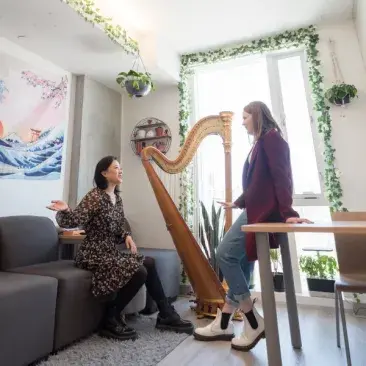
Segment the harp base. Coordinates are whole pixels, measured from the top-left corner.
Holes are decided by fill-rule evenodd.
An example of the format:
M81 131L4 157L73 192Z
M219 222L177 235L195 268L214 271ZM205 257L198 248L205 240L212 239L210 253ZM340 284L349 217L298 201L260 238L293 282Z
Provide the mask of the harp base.
M191 300L189 301L194 303L196 304L191 306L191 310L195 311L197 318L200 319L207 317L210 318L215 318L217 314L217 310L218 308L222 309L224 305L224 301L220 299L200 299L196 298L195 300ZM233 320L242 321L243 319L243 314L238 310L236 310L234 316L233 315Z

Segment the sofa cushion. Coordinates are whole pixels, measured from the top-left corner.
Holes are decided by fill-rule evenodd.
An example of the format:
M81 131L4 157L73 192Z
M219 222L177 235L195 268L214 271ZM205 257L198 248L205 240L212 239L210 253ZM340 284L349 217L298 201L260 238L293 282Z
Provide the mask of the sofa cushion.
M23 267L13 268L11 272L34 274L53 277L58 280L58 293L56 311L56 324L54 346L55 351L79 339L88 335L96 330L102 318L105 304L94 298L91 292L91 273L87 271L77 268L72 260L63 260Z
M8 217L0 217L0 270L5 270L17 267L32 265L38 263L44 263L58 259L58 234L55 225L49 218L36 216L10 216Z
M48 355L53 350L54 329L57 289L58 283L56 279L44 276L39 276L0 272L0 365L26 365Z

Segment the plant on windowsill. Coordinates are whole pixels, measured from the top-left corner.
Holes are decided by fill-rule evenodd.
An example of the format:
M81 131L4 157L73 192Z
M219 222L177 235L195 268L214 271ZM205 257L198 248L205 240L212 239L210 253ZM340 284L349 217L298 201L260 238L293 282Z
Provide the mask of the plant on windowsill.
M271 249L270 252L270 256L272 264L273 270L272 275L273 273L273 277L274 289L277 292L284 292L285 288L283 272L280 272L279 269L282 265L279 249Z
M151 74L147 72L140 72L132 69L127 72L120 72L116 79L117 83L123 88L125 88L127 92L130 97L140 98L148 95L151 90L155 90L155 87L151 77Z
M334 289L335 277L338 270L337 263L335 258L327 255L321 255L317 252L316 256L311 256L305 255L301 256L299 262L301 271L306 274L308 286L309 291L311 296L317 296L316 292L317 293L321 292L326 293L334 293Z
M335 105L340 106L350 103L353 98L357 97L358 91L354 85L346 84L342 82L343 83L337 83L330 88L325 92L325 96L327 100L331 103Z
M211 215L211 220L207 210L203 202L200 200L201 214L201 219L199 225L199 238L202 247L210 264L219 278L222 283L223 277L219 268L216 256L216 252L217 248L223 237L224 233L224 221L221 217L222 208L220 206L216 212L214 201L212 204Z

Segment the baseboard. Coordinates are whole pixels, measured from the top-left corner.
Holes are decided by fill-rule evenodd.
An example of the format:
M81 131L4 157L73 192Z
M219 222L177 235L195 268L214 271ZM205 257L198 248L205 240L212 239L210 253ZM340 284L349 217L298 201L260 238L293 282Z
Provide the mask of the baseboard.
M321 307L326 308L330 308L335 309L335 302L334 298L309 296L308 294L296 294L297 304L301 306L312 307L317 308ZM279 293L275 292L275 297L276 303L281 304L286 304L286 297L285 293ZM353 313L353 303L345 299L344 304L345 310L348 312ZM261 292L257 291L251 291L252 298L257 298L259 303L261 303Z

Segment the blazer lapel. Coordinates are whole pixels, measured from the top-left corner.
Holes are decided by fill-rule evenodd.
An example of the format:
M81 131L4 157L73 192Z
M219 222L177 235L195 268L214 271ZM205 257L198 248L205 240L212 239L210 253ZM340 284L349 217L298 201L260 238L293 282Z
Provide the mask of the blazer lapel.
M249 182L251 175L253 171L254 165L258 154L259 148L259 140L254 147L251 155L249 163L249 167L247 175L247 181Z

